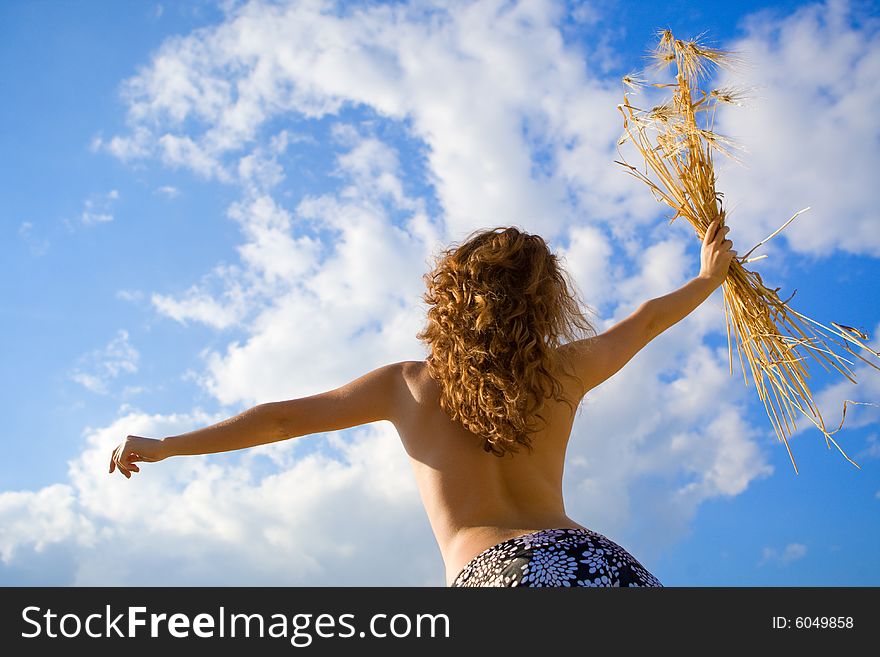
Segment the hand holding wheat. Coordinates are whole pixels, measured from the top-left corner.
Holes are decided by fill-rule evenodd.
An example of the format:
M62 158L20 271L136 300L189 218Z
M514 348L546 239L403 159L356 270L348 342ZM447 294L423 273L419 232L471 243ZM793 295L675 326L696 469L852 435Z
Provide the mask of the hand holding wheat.
M720 226L719 220L715 219L708 227L703 239L701 254L701 267L699 275L715 281L720 285L726 278L732 258L736 255L736 251L731 250L732 240L725 239L730 228L729 226Z
M780 232L807 208L801 210L740 258L733 258L730 240L718 241L727 231L723 194L716 190L713 152L731 156L735 142L714 132L714 116L719 105L739 104L745 93L730 87L704 91L698 83L713 66L728 66L738 61L734 53L707 47L697 40L686 41L675 38L670 30L662 30L657 48L652 54L655 70L676 64L675 82L654 83L650 86L672 90L672 98L647 110L631 105L629 95L648 85L641 75L630 74L624 78L624 102L618 106L624 118L624 133L617 146L631 141L646 163L645 173L626 163L622 156L617 163L650 188L655 198L675 210L670 223L680 216L691 224L697 236L703 235L703 265L713 272L724 270L722 284L730 366L733 374L732 342L736 342L746 386L749 369L778 438L785 443L796 473L797 469L787 438L795 428L796 410L808 418L824 434L828 448L832 442L850 463L858 467L831 436L842 427L848 403L874 405L878 404L845 400L840 425L829 433L805 380L810 377L806 369L806 356L813 356L827 371L826 362L855 384L853 373L845 363L853 362L832 351L824 337L880 371L879 367L849 347L849 341L876 356L880 355L862 342L869 336L848 326L831 322L837 332L795 311L789 304L793 295L782 301L775 290L765 286L759 274L742 266L767 256L749 257L751 253ZM821 330L831 331L846 341L839 343Z

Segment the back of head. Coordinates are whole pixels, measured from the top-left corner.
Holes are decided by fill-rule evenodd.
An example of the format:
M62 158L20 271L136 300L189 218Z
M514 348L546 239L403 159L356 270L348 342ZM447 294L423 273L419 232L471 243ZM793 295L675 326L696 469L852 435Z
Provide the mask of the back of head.
M482 438L484 450L498 456L519 451L520 444L532 449L530 435L539 429L536 418L547 422L541 412L549 396L574 406L563 394L563 386L555 374L560 371L556 346L597 332L584 314L569 277L543 239L513 227L497 227L472 233L462 244L450 246L435 258L435 268L424 277L428 288L423 298L429 305L426 324L417 337L429 345L428 370L441 388L440 405L449 417Z

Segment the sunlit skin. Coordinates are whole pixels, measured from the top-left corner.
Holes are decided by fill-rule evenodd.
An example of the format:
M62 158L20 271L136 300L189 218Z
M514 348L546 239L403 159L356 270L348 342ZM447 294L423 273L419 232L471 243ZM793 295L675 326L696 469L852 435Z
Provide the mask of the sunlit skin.
M549 399L545 408L548 420L545 429L532 434L533 453L526 450L500 458L483 451L478 437L447 417L439 405L439 387L427 372L426 361L401 361L377 368L339 388L307 397L261 404L214 425L176 436L158 439L129 435L113 451L109 466L127 478L140 471L139 463L154 463L173 456L205 454L236 450L312 434L339 430L383 420L392 422L408 455L421 498L445 564L447 586L472 557L498 542L542 528L583 527L566 515L562 492L565 454L575 415L566 403ZM560 353L583 381L583 386L570 377L558 376L568 397L578 400L617 372L650 341L694 310L723 282L734 255L727 225L718 230L718 220L709 225L702 242L700 274L674 292L642 303L633 313L599 335L559 346Z

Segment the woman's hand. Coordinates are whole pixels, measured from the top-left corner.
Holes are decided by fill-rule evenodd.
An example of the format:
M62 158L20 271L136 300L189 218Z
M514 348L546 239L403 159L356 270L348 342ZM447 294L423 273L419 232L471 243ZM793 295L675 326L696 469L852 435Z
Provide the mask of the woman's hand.
M737 252L731 250L732 241L724 238L729 230L729 226L724 226L719 230L719 219L716 218L708 227L703 240L701 255L701 267L699 276L715 281L719 285L723 282L727 275L730 263Z
M131 472L140 472L136 462L158 462L168 457L162 440L129 435L126 439L115 448L111 457L109 473L111 473L116 469L127 478L131 477Z

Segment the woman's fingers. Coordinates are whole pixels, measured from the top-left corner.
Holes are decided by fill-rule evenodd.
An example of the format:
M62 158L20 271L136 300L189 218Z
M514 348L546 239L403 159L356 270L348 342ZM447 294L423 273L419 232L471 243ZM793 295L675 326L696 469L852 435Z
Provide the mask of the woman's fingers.
M129 479L132 473L140 473L140 467L135 463L142 462L153 462L161 459L151 455L151 450L158 441L128 435L124 441L117 445L112 454L109 466L109 474L117 470L122 475ZM135 449L141 450L142 447L146 454L141 453Z
M719 229L720 222L720 218L715 218L709 225L704 236L704 244L710 244L715 241L723 240L730 228L729 226L725 225Z
M136 466L132 467L131 465L126 463L123 459L123 455L121 451L121 446L115 449L111 459L109 472L112 473L115 469L119 471L119 473L127 478L131 477L130 469L136 468Z
M123 450L120 457L119 462L119 466L125 470L127 476L130 478L132 472L138 472L138 467L132 463L132 458L133 456L131 452L127 452Z
M708 244L716 237L717 231L717 226L719 221L716 217L709 225L704 236L704 243Z

